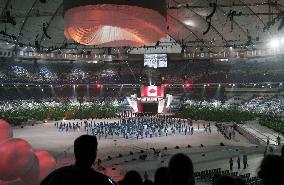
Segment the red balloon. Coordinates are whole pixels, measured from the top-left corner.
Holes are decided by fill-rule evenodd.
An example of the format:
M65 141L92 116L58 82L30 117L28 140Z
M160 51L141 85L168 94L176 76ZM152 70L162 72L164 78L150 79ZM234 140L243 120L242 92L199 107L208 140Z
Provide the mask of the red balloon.
M20 176L24 175L31 167L33 165L34 159L33 152L30 144L24 140L21 139L11 138L1 143L0 144L0 154L1 158L0 163L0 180L9 181L9 180L13 180Z
M39 162L38 158L34 155L34 162L31 168L22 176L21 177L22 181L27 185L39 185L40 183L40 171Z
M43 150L36 150L34 152L37 157L39 161L40 173L40 181L41 181L55 169L56 162L52 155L48 152Z
M13 134L12 129L9 123L2 119L0 119L0 142L7 140L5 139L12 138L13 136Z

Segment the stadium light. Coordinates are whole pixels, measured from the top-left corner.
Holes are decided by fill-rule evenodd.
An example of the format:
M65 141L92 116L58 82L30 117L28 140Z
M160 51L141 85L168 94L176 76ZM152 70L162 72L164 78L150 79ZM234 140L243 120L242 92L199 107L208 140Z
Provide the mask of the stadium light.
M194 21L189 19L190 20L186 20L182 22L188 26L193 27L197 26L196 25Z
M184 85L186 88L190 88L191 86L191 84L187 83Z
M279 42L280 41L276 39L272 39L269 43L270 48L278 48L280 44Z

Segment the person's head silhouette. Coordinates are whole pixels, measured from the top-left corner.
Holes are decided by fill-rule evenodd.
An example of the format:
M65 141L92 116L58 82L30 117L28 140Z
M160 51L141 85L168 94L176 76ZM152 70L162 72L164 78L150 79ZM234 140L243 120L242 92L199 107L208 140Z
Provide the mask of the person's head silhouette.
M162 167L156 170L158 171L155 172L154 179L154 184L157 185L168 185L170 180L169 177L169 172L167 167Z
M76 160L75 164L77 167L90 168L91 168L96 158L97 152L97 147L98 143L97 142L97 138L94 136L86 135L82 135L75 140L74 145L74 152Z
M168 167L169 169L170 181L170 185L177 185L175 184L184 185L193 185L195 184L194 173L193 164L191 160L187 155L180 153L175 155L170 159Z
M126 173L122 182L123 185L141 185L143 181L142 178L138 172L134 170L132 170Z
M260 168L258 172L258 176L263 180L263 185L283 185L284 183L283 170L284 172L284 162L282 158L280 156L276 155L267 155L263 160L261 163Z
M104 185L115 185L112 179L107 176L100 173L91 168L96 158L97 152L97 144L98 146L97 140L95 136L86 135L82 135L75 140L74 145L74 152L76 160L75 165L71 165L60 167L62 168L57 169L51 173L43 179L40 185L80 185L89 185L93 184Z

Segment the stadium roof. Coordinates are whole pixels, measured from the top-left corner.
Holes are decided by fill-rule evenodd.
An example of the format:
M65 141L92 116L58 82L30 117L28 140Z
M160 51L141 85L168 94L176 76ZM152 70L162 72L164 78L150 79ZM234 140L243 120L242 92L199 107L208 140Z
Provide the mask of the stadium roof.
M178 47L179 49L184 47L190 50L193 48L200 48L205 51L219 51L227 47L259 47L263 46L272 38L280 36L283 31L281 23L284 19L284 0L274 1L270 0L205 0L168 0L168 14L167 18L168 26L168 38L164 39L158 44L153 45ZM36 40L42 47L49 48L80 48L71 40L66 40L64 36L63 0L0 0L0 38L1 42L0 47L9 47L6 43L12 43L20 46L25 45L29 45L34 46ZM43 24L46 25L47 32L51 39L47 38L43 31ZM11 20L7 21L8 16Z

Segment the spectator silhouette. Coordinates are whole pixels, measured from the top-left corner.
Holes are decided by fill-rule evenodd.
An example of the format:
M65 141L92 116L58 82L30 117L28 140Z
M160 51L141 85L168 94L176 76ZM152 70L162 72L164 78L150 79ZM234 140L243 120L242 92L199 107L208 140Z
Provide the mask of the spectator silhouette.
M235 182L236 180L237 185L246 185L246 183L244 183L244 181L239 177L235 177Z
M216 178L213 182L213 185L238 185L236 180L232 177L230 176L226 176L227 175L223 176L220 176Z
M230 167L230 171L234 170L233 169L233 160L234 159L230 158L229 163Z
M263 180L263 185L283 185L284 183L284 178L283 174L284 170L284 163L283 159L279 156L275 155L268 155L263 159L258 172L258 176Z
M242 169L246 169L248 166L248 162L247 155L245 153L243 156L243 164L244 168Z
M175 155L170 159L168 167L169 169L170 183L168 184L173 185L193 185L195 184L194 173L193 164L191 160L187 155L180 153Z
M74 145L74 151L76 162L75 160L75 165L67 166L58 169L53 172L46 177L41 183L41 185L89 185L93 184L102 185L112 185L117 184L108 177L100 173L99 173L92 169L92 166L96 158L97 152L97 144L98 146L97 140L95 136L86 135L82 135L75 140Z
M241 160L239 155L237 159L238 170L239 169L240 169L241 164Z
M142 185L143 180L142 179L142 178L138 172L134 170L130 170L132 171L127 172L124 177L124 178L121 182L120 184L123 185Z
M284 146L283 144L281 151L281 156L284 161Z
M169 176L169 172L167 167L162 167L158 169L157 170L155 173L154 180L154 184L157 185L169 185L169 180L170 182Z

